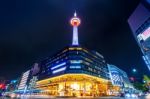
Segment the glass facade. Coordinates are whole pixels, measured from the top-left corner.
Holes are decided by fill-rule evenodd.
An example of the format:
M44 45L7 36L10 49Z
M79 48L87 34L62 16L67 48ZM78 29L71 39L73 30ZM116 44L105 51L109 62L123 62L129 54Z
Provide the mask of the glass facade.
M129 16L128 22L132 31L137 42L143 54L143 59L145 62L149 70L150 70L150 6L149 8L150 4L145 0L142 0L142 1L137 7L130 17Z
M45 94L55 96L94 96L107 95L108 85L108 81L104 79L102 79L98 77L91 76L86 74L65 74L63 75L62 75L50 78L40 81L37 82L37 89L43 90L42 91L43 93L41 94Z
M137 40L142 52L143 52L143 59L147 66L150 71L150 16L138 29L136 32L137 35L138 33L137 38Z
M122 88L132 88L133 87L129 80L128 76L127 76L126 72L125 72L114 65L112 65L108 64L108 66L110 77L111 80L113 85L118 86L120 86Z
M90 51L85 48L78 46L71 46L65 48L53 56L54 57L48 58L46 59L41 62L41 72L39 76L39 80L37 83L37 89L40 89L44 91L50 95L71 96L78 95L76 96L89 95L93 95L92 92L95 91L94 95L99 95L97 96L104 94L106 95L107 93L108 84L109 80L109 75L107 65L105 61L103 56L97 52L93 51Z
M117 66L109 64L108 63L108 67L110 76L111 82L113 86L114 87L110 90L110 94L113 95L118 95L120 91L121 92L124 93L125 92L129 92L134 90L134 88L132 84L131 84L127 75L126 72L125 72L117 67Z
M55 56L51 58L47 58L46 60L42 61L42 70L40 76L39 74L39 78L40 80L45 79L51 77L57 76L62 74L75 73L81 73L95 76L100 77L105 79L109 79L109 76L107 66L105 62L104 57L99 54L97 53L99 52L92 52L84 48L80 47L76 47L72 46L73 47L68 47L63 50Z

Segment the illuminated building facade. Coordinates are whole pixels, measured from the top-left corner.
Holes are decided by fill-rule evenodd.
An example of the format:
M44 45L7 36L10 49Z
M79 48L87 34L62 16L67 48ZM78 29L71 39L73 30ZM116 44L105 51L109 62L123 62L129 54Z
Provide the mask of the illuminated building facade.
M119 95L121 91L122 94L123 93L128 92L132 92L134 89L133 85L130 83L127 73L116 66L111 64L108 64L108 68L111 82L113 86L110 90L109 88L109 94L112 95Z
M40 70L40 62L38 63L34 63L32 67L30 68L32 69L30 69L25 72L23 72L20 78L20 80L18 80L17 88L13 91L20 94L31 93L37 91L36 88L36 82L38 79L37 75L39 74Z
M60 50L57 54L53 55L53 57L49 57L41 62L41 72L39 76L39 81L37 81L37 83L36 88L42 90L42 92L49 95L58 96L94 96L107 95L109 76L107 65L102 55L95 51L91 51L87 49L80 46L79 47L78 36L78 27L80 24L80 19L78 18L76 12L70 22L73 27L73 38L72 45L64 48L65 49Z
M30 70L29 70L25 72L24 72L21 77L21 79L19 83L18 90L23 91L27 89L29 80L30 80Z
M143 54L143 59L145 62L149 70L150 70L150 3L148 1L150 0L143 0L138 6L129 18L128 21L129 24L131 29L138 44Z
M127 88L133 88L132 84L130 82L126 72L125 72L116 66L114 65L108 64L108 68L110 76L111 81L114 86L118 86L122 89Z

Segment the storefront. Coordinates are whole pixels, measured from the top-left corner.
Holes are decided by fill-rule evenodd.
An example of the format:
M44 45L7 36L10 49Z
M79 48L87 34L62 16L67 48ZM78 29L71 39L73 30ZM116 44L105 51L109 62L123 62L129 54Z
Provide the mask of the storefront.
M47 79L43 80L37 82L37 89L38 89L42 90L42 94L46 94L54 96L100 96L107 95L108 85L108 80L103 79L101 78L88 75L84 74L66 74L64 75L63 75Z

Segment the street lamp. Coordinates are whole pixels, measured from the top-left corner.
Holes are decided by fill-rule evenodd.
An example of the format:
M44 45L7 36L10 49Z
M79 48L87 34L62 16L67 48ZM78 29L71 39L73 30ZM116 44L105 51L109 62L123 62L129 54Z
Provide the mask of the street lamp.
M132 68L132 72L135 73L138 71L134 68L133 70Z

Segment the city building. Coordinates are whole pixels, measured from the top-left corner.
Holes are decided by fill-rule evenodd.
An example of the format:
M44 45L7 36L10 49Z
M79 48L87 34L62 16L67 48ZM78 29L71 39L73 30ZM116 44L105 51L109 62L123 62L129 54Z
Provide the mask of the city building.
M149 0L143 0L137 7L131 15L128 20L128 22L135 38L143 54L143 59L145 62L149 70L150 70L150 4Z
M38 80L38 75L40 71L40 63L41 62L37 63L38 62L34 63L32 67L28 70L25 72L23 72L19 80L18 81L16 86L17 86L15 90L14 88L14 92L22 94L28 93L32 93L37 92L40 90L36 90L36 83Z
M133 86L130 82L126 72L122 70L116 66L114 65L108 64L108 68L111 81L113 85L114 86L118 86L121 93L121 91L123 91L131 89L133 89Z
M28 86L28 90L31 92L29 93L36 92L39 90L36 90L36 83L38 80L38 75L40 72L40 67L41 69L40 64L41 63L34 63L31 69L31 75L30 80Z
M30 70L27 70L27 71L23 73L20 79L16 92L22 93L26 93L26 91L27 91L30 79L30 74L31 76Z
M39 76L38 80L36 84L36 88L40 90L42 94L46 94L54 96L96 96L107 95L107 91L109 87L111 84L109 78L109 74L106 62L105 61L103 56L99 53L95 51L92 51L80 46L79 44L78 37L78 27L82 21L78 18L76 13L74 13L74 17L70 20L70 22L73 27L73 36L72 45L64 48L57 53L52 56L54 57L49 57L42 61L41 62L41 72Z

